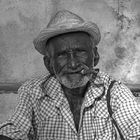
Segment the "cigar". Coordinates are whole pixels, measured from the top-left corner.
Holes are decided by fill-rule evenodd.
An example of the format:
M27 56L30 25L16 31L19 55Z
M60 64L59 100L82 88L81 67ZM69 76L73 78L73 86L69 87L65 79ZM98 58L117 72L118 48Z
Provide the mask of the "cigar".
M88 74L96 74L100 71L97 69L83 69L82 71L81 69L81 74L85 75Z

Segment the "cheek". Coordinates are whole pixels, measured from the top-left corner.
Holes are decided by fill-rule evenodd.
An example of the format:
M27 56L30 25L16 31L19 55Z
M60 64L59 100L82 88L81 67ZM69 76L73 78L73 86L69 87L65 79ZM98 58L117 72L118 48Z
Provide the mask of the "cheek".
M86 60L86 65L90 67L91 65L92 67L93 61L93 55L89 53L89 54Z
M62 68L66 65L66 60L65 59L61 59L60 61L60 59L56 59L54 62L54 68L56 72L60 72Z

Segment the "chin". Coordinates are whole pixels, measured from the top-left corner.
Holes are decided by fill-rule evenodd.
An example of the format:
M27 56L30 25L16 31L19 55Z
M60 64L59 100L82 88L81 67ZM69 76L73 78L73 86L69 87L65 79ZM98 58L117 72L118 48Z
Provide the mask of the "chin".
M72 89L82 87L86 85L90 79L88 76L84 76L84 77L78 80L74 81L70 81L67 77L63 76L59 77L58 75L57 78L62 85L68 88Z

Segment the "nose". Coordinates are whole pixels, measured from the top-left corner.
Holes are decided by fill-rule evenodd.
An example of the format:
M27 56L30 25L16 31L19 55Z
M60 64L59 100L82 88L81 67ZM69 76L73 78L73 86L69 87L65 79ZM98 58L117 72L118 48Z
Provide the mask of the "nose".
M71 52L70 51L69 62L68 64L69 68L74 69L76 69L78 66L79 65L77 59L75 58L73 53Z

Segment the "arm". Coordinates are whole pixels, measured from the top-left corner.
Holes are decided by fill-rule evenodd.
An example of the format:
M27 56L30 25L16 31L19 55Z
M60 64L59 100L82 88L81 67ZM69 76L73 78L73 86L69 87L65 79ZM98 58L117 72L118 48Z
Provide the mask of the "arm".
M30 90L26 87L28 86L23 85L18 91L19 97L19 102L16 108L14 113L11 117L11 118L6 121L6 122L1 125L0 126L0 135L3 135L13 139L19 140L17 139L23 139L27 137L27 135L29 132L31 128L32 110L32 104L30 98L30 92L29 94Z
M13 140L11 138L4 136L0 135L0 140Z
M132 94L130 90L125 86L122 84L120 84L116 83L112 90L112 97L111 102L113 109L113 117L117 123L118 126L125 138L125 139L132 140L130 139L138 140L136 139L140 138L140 105L136 102L135 98Z

